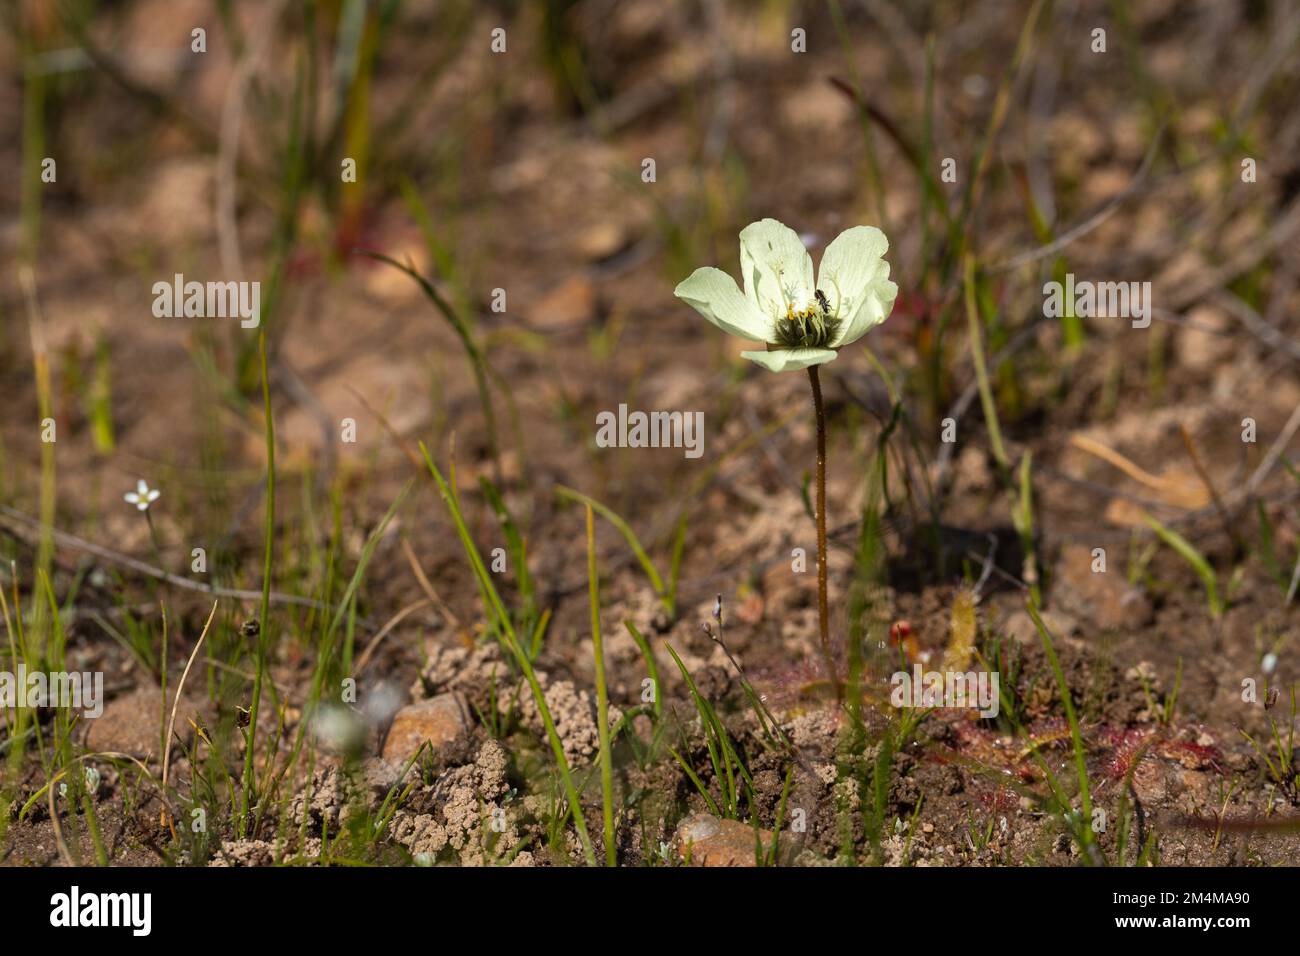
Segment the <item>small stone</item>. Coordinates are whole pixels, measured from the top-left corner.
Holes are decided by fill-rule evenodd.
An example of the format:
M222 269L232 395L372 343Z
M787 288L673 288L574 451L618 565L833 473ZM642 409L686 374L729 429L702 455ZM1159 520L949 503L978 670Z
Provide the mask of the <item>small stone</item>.
M98 718L85 718L84 746L92 751L125 753L138 758L159 758L164 722L170 720L174 688L169 688L168 706L164 715L162 690L151 684L136 689L105 704L103 712ZM188 739L192 732L189 719L194 717L203 708L186 694L177 710L174 732L182 739Z
M1036 626L1029 614L1022 610L1010 614L1002 625L1002 633L1022 643L1029 644L1039 644L1041 639ZM1050 635L1056 640L1074 635L1078 629L1077 621L1068 615L1057 611L1042 611L1040 616Z
M458 693L447 693L403 707L395 716L382 749L382 757L390 763L405 764L427 740L435 752L450 745L468 733L471 725L469 709L464 696Z
M780 104L780 109L786 122L804 133L815 134L841 130L853 120L855 110L852 102L838 90L820 79L810 79L800 88L792 89Z
M689 858L692 865L707 867L756 867L756 853L755 832L752 827L736 820L724 819L703 812L693 814L680 824L674 839L675 850L683 860ZM759 836L765 848L770 846L772 837L771 832L759 830Z
M570 278L549 291L528 309L527 316L531 323L544 330L559 330L581 326L595 317L597 306L595 287L589 279L579 275Z
M597 262L609 259L622 250L627 244L627 237L624 229L620 224L609 221L603 221L583 231L577 243L577 251L585 260Z

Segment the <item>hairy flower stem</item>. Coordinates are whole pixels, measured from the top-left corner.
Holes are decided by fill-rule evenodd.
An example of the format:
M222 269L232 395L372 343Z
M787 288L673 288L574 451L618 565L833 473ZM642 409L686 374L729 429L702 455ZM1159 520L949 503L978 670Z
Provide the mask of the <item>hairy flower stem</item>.
M817 365L810 365L808 371L812 390L817 432L817 464L816 509L818 558L818 602L820 641L827 668L827 675L835 689L837 705L842 703L843 688L837 674L829 637L826 499L826 437L824 407Z

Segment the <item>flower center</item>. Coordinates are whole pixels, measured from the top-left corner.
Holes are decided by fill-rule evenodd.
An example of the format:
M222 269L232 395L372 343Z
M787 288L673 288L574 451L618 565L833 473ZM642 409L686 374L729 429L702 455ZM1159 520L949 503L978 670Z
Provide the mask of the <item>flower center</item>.
M835 339L841 323L839 319L831 315L827 298L821 290L816 290L812 296L800 295L789 303L785 317L777 319L774 330L775 344L784 348L828 348Z

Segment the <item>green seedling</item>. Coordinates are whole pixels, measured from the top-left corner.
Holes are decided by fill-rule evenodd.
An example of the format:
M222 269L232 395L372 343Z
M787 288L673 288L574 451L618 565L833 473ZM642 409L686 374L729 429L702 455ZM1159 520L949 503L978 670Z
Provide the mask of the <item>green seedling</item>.
M1149 515L1144 515L1145 522L1163 542L1179 554L1192 568L1201 580L1205 590L1210 613L1213 618L1218 619L1226 609L1226 603L1220 594L1216 573L1204 556L1186 538Z

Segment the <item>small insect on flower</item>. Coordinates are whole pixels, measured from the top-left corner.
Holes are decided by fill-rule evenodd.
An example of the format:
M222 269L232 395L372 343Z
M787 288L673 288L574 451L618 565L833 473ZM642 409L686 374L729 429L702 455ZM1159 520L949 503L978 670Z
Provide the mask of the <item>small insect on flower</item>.
M125 493L124 497L125 501L136 506L139 511L147 511L152 503L160 497L160 491L156 489L150 489L145 480L140 478L135 491Z

